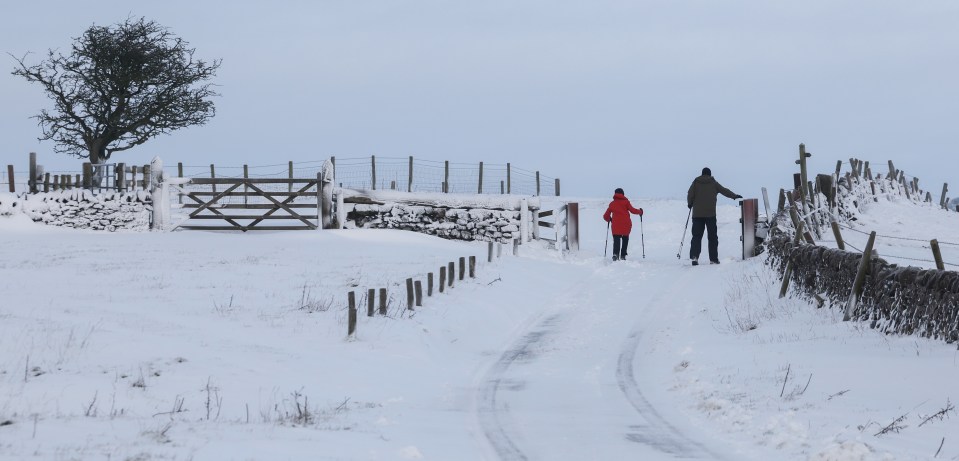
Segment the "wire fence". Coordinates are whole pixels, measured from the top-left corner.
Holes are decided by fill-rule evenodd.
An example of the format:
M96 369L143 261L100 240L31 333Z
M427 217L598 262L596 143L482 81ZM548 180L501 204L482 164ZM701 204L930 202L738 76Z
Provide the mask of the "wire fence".
M920 247L926 250L933 250L929 244L933 239L923 239L885 235L876 233L876 237L879 238L909 242L919 242L923 243ZM937 261L931 259L919 258L907 256L902 256L883 253L881 256L888 259L894 259L915 262L919 262L937 264ZM870 232L865 232L843 223L837 223L839 227L845 229L864 235L870 235ZM937 240L938 245L959 246L957 243L941 241ZM863 251L849 243L846 239L843 239L843 243L861 253ZM946 266L959 267L959 264L953 263L946 261L940 261Z
M355 158L333 158L335 181L341 187L357 189L388 189L412 192L438 192L457 193L539 195L560 195L560 184L558 179L543 175L538 171L532 171L514 166L510 164L470 163L424 160L411 157L385 157L372 156Z
M334 182L340 187L365 190L394 190L412 192L420 192L537 195L559 195L559 179L508 164L468 163L416 159L412 157L391 157L371 156L351 158L330 158L334 166ZM208 177L225 178L314 178L320 173L326 160L301 162L290 162L278 164L233 166L213 165L177 165L177 175L190 178Z

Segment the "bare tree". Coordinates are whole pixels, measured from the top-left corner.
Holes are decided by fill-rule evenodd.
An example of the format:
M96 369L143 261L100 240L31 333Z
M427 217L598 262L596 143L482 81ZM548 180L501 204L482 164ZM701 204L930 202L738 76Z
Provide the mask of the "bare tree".
M189 126L204 124L216 114L211 98L218 95L209 81L221 64L220 59L209 62L194 59L195 49L154 21L129 18L123 22L110 27L92 26L74 41L69 56L50 49L45 60L35 65L25 64L25 58L14 58L20 65L11 73L40 84L55 104L52 110L43 109L36 117L43 133L39 140L54 140L56 152L89 159L90 163L99 164L110 158L113 153L133 148L156 136Z

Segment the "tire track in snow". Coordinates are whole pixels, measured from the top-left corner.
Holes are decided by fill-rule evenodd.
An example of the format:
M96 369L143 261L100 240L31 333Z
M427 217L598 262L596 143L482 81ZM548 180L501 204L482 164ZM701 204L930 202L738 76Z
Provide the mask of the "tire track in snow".
M688 459L706 459L715 460L723 458L687 436L667 421L645 397L635 377L634 365L637 351L643 338L644 324L637 323L632 329L621 348L617 363L616 377L619 387L630 404L645 419L648 424L632 426L633 431L626 436L628 440L650 446L676 457ZM685 277L678 277L666 287L662 287L646 307L663 305L663 301L666 295L672 293Z
M523 450L522 428L516 424L510 410L508 392L523 392L528 385L527 381L515 378L514 366L535 362L544 348L544 344L563 334L563 326L570 318L570 311L562 307L536 322L503 351L486 373L478 386L476 410L481 429L498 458L504 460L520 460L539 459L535 455ZM635 377L634 362L645 330L642 321L629 328L625 342L617 349L613 346L609 352L616 355L614 381L641 421L624 427L626 440L644 445L671 458L684 459L723 459L686 435L667 421L645 397ZM658 306L683 283L683 268L675 267L677 275L672 283L656 286L654 295L647 305L646 312L653 306ZM584 277L575 289L554 298L570 302L571 295L585 285L594 290L613 291L611 287L598 286L597 280L610 281L609 277L596 277L601 268L589 276ZM575 310L581 308L582 299L578 299L575 305L564 306ZM644 284L640 288L653 288ZM641 316L645 322L648 316Z
M527 456L519 447L511 434L515 433L507 405L501 404L497 399L500 390L522 390L525 386L524 382L506 378L507 372L514 363L527 362L532 360L536 357L535 349L546 336L553 331L561 316L555 314L537 323L533 330L525 334L510 348L503 353L490 369L479 393L478 412L480 423L487 438L499 457L504 460L529 460Z

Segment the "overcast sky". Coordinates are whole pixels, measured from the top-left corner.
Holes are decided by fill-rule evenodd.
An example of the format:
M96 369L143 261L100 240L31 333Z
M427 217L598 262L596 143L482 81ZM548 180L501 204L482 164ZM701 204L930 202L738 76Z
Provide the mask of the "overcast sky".
M812 172L831 172L837 160L855 156L876 163L879 172L890 158L938 196L944 181L953 182L958 196L957 115L959 108L959 2L932 0L918 2L817 0L800 1L563 1L238 1L229 3L192 1L3 2L0 50L36 63L48 48L65 49L90 25L112 25L130 16L155 20L192 44L201 59L222 58L216 116L208 125L179 131L117 155L112 160L143 164L158 154L168 163L240 165L377 155L471 162L506 163L563 179L564 194L603 196L622 186L630 197L681 196L704 165L711 167L719 182L747 197L758 197L762 186L777 189L790 183L801 141L813 153ZM29 151L37 151L44 165L74 166L81 160L53 154L51 144L36 141L41 132L31 116L50 104L40 87L10 74L16 62L4 53L0 85L0 158L24 170Z

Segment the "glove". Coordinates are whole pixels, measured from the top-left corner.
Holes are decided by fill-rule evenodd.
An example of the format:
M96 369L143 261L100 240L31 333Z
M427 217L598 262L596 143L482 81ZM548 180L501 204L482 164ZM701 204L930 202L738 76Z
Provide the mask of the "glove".
M611 222L611 218L606 218L608 219L604 219L607 223Z
M737 195L733 198L737 200L744 198L740 195Z
M688 208L690 209L694 207L693 206L692 204L688 204Z
M644 212L642 208L640 208L639 211L638 215L641 217L643 216Z

